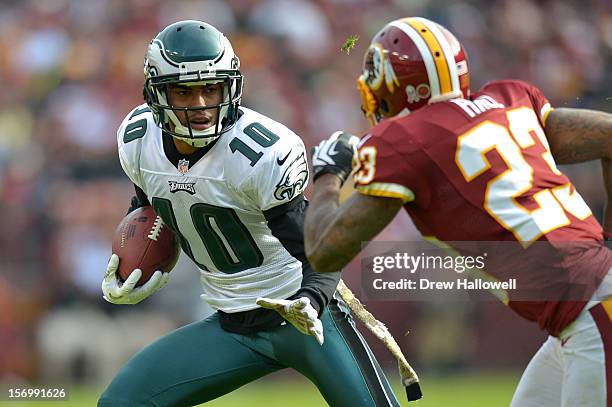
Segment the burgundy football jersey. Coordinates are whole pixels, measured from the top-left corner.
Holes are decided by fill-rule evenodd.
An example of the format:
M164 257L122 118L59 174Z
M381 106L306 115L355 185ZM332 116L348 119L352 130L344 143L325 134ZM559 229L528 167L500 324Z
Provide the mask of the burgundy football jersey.
M516 276L517 270L524 270L524 257L516 253L535 247L534 242L544 242L557 250L554 255L542 256L539 273L532 264L521 278L517 278L518 290L509 293L509 306L525 318L536 322L554 336L576 318L612 264L612 253L601 244L603 232L587 205L566 176L556 168L543 128L551 106L539 89L523 81L491 81L469 99L456 99L431 104L408 115L382 121L359 144L359 163L354 178L356 189L365 195L395 197L404 199L406 209L416 226L424 236L444 241L515 242L518 251L512 255L501 253L490 258L486 272L501 280ZM548 289L541 299L517 300L521 289ZM559 301L563 299L577 300L568 293L574 289L568 282L580 281L583 290L578 301ZM546 284L552 271L566 283ZM577 241L586 243L577 245L561 243Z

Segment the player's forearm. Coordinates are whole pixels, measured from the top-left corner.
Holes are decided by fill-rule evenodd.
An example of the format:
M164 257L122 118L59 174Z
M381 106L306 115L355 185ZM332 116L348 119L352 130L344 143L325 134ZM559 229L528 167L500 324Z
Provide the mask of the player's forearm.
M607 203L603 221L604 229L607 234L612 234L612 114L593 110L560 108L552 111L546 122L546 134L555 161L560 164L572 164L601 158L604 182L607 194Z
M338 207L338 195L339 183L327 176L317 181L311 205L307 213L305 226L306 234L305 247L307 256L315 271L324 272L331 272L340 270L354 258L362 250L362 243L370 241L389 224L403 205L403 201L398 198L372 197L358 193L353 194Z
M306 214L304 227L305 243L305 251L310 263L316 271L337 271L340 269L328 269L323 266L324 259L328 256L329 248L322 244L328 237L334 217L339 205L339 193L341 186L340 180L336 175L328 174L320 177L317 181L309 207Z
M559 164L570 164L605 158L612 159L612 114L599 111L580 109L559 108L552 111L549 115L546 122L545 131L555 161Z
M313 195L310 201L309 207L306 213L305 222L305 234L306 242L312 242L314 237L321 235L321 229L325 229L325 225L322 221L333 219L333 212L339 207L339 194L341 186L340 179L336 176L332 174L327 174L320 177L313 189Z
M370 225L354 212L362 214L367 212L367 208L350 206L351 198L340 207L338 203L339 197L340 183L337 176L332 175L324 175L317 181L310 206L307 212L305 223L305 250L309 261L315 271L320 272L334 272L339 271L349 263L361 250L362 239L367 241L372 234L368 229ZM374 225L378 222L370 222ZM372 233L378 233L379 229Z
M612 236L612 159L604 158L602 161L602 165L604 184L607 194L607 199L606 208L605 212L603 225L605 231L607 235Z
M317 310L320 316L329 303L333 297L335 291L341 276L341 272L321 273L317 273L310 267L303 267L302 287L290 298L295 299L305 296L309 298L313 307Z

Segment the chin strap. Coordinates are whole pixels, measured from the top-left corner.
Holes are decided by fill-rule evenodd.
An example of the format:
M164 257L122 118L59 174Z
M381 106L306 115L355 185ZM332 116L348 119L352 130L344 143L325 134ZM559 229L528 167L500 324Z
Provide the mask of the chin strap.
M176 135L171 132L170 134L182 141L193 147L199 148L207 146L212 143L220 137L222 133L222 130L228 121L225 116L222 120L220 127L217 131L215 136L203 137L195 138L187 137L183 137ZM217 125L216 125L210 129L216 129ZM210 133L214 135L214 131Z
M172 136L184 142L192 147L199 148L205 147L207 146L216 140L219 136L214 137L200 138L196 139L190 138L185 138L176 136Z

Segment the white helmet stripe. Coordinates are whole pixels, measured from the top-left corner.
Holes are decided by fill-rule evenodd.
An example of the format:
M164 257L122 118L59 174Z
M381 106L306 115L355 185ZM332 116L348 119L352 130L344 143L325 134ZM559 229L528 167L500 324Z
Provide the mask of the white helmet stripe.
M461 92L458 75L457 66L453 52L450 44L444 35L440 30L436 24L424 18L418 17L414 19L419 21L427 27L433 34L436 38L440 45L446 58L450 73L452 88L452 92Z
M434 62L433 57L429 48L423 38L417 33L415 29L408 24L400 20L396 20L388 24L401 30L410 37L410 38L415 44L421 55L425 65L429 79L431 92L431 96L435 97L440 95L440 84L436 66Z

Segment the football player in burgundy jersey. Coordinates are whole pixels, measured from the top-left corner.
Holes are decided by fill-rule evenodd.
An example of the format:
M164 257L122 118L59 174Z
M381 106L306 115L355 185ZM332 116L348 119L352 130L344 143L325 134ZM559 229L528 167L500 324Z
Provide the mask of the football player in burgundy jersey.
M454 35L440 25L423 18L404 18L387 23L374 37L365 55L363 71L358 80L363 110L374 127L361 139L339 131L313 149L314 190L305 225L306 253L315 270L323 272L341 269L360 252L363 242L372 240L404 207L423 236L443 241L504 242L526 252L541 244L553 249L556 262L529 268L521 255L505 266L500 262L485 272L501 280L514 273L521 278L517 291L508 293L507 305L521 316L536 323L551 335L524 371L511 406L612 406L612 253L604 244L605 232L612 233L612 210L608 202L604 231L570 181L555 165L600 159L609 200L612 195L612 114L581 109L553 109L541 91L531 84L515 80L493 81L471 94L467 53ZM535 284L547 285L547 275L563 276L561 283L549 284L547 295L526 301L520 296ZM339 206L339 189L350 173L352 158L355 163L354 181L357 192ZM570 295L576 281L582 289L579 299Z

